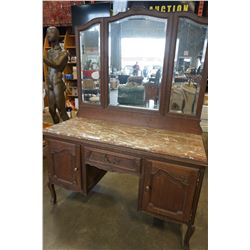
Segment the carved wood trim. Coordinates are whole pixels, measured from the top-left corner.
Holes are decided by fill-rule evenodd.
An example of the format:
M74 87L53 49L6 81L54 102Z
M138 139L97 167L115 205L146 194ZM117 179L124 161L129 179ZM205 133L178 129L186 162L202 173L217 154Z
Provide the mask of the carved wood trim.
M52 139L48 140L49 166L49 171L48 169L50 179L53 183L60 184L60 183L66 187L69 187L75 190L81 191L81 180L80 157L80 145L63 141L54 140ZM56 158L60 158L63 154L64 155L68 157L69 163L65 166L62 162L62 169L68 169L68 171L67 176L68 174L67 180L65 177L65 179L57 175L58 169L56 169L56 166L60 168L60 166L59 166Z
M150 186L152 187L150 191L152 190L153 186L153 180L158 176L164 175L169 177L169 181L176 185L177 184L183 191L182 198L183 196L182 204L179 210L174 211L172 210L168 210L168 213L174 215L180 216L184 215L184 210L186 205L187 197L187 188L186 188L189 184L187 177L171 174L167 171L166 170L158 169L154 167L152 167L152 171L150 177ZM166 210L160 208L154 205L152 201L150 199L148 205L151 209L156 210L160 213L164 215L164 212L166 215Z
M160 208L156 206L151 202L149 202L148 207L152 212L158 211L156 212L160 214L162 214L160 215L166 216L166 210ZM167 212L169 217L170 215L171 217L171 215L175 217L175 216L182 217L184 214L183 210L184 204L183 202L182 210L178 210L174 211L168 210Z
M143 183L140 191L141 193L140 195L142 200L141 209L149 212L156 215L160 215L164 217L188 223L193 213L193 202L195 198L196 192L197 179L199 178L199 170L195 169L192 170L183 166L174 165L169 163L156 161L152 160L145 160L143 167ZM178 206L173 204L173 205L164 202L162 203L163 207L161 207L161 200L155 199L155 196L158 191L156 190L162 190L161 181L167 182L165 188L168 189L167 187L173 183L173 189L176 189L176 202L178 202ZM157 205L153 204L157 201ZM165 204L168 207L164 208ZM164 197L167 199L170 197ZM159 185L161 186L154 186Z
M152 177L150 178L153 178L158 175L159 175L163 174L160 172L162 172L166 175L170 177L170 179L173 183L180 184L183 186L184 184L184 186L188 186L189 184L188 178L186 176L174 175L174 174L169 172L169 171L161 169L158 169L154 167L152 167L152 171L151 175Z
M85 147L85 163L95 166L102 169L107 170L114 172L125 172L134 173L138 175L140 172L141 159L133 156L117 153L112 151L108 151L100 149L96 149Z
M72 185L78 184L77 183L77 175L76 171L72 170L74 169L72 168L76 166L76 160L74 155L70 154L71 157L70 158L71 164L70 162L71 177L72 181L67 180L63 179L58 176L57 176L56 172L57 172L55 168L56 163L55 162L55 156L58 152L53 152L52 154L51 152L52 162L53 162L52 167L53 174L51 176L52 178L64 183L66 183ZM65 151L70 151L65 149L65 150L60 151L60 153L63 153Z

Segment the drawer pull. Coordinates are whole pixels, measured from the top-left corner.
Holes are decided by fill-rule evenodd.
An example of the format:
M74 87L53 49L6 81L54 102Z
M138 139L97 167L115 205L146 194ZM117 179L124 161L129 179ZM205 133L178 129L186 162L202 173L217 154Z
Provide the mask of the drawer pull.
M111 164L113 164L118 165L120 162L120 160L115 158L111 159L110 160L109 155L106 154L104 157L105 157L105 161Z
M78 169L79 168L74 168L75 173Z
M145 188L145 190L147 193L150 189L150 186L147 185Z
M109 158L108 155L105 155L105 159L108 163L112 163Z

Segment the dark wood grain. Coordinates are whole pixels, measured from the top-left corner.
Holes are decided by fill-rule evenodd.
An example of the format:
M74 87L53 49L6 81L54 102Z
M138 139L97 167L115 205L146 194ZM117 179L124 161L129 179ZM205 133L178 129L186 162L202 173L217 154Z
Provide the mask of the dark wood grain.
M105 174L108 171L123 173L135 174L139 176L140 183L139 186L138 209L143 211L157 218L174 222L187 224L188 226L184 242L185 249L189 248L189 241L195 226L193 226L201 188L205 165L191 160L178 159L174 160L169 157L166 158L149 152L143 153L138 150L104 144L99 142L93 142L70 138L63 139L58 135L51 136L47 134L45 137L48 142L49 176L49 182L48 186L51 193L51 203L56 204L56 195L54 187L55 184L70 190L80 192L87 195ZM75 167L79 167L75 173ZM78 179L75 181L76 175Z
M49 183L47 184L51 195L51 200L50 201L52 205L55 205L57 202L57 198L55 190L54 184L50 183L52 182L47 182Z
M175 220L187 223L189 222L192 214L192 208L195 191L199 173L199 169L192 169L181 166L150 160L146 160L148 161L144 161L144 177L142 189L140 195L141 200L142 198L142 205L141 209L146 211L175 219Z
M183 245L184 250L190 250L189 241L195 230L195 227L191 224L189 224L185 235L184 242L184 247Z
M82 181L81 178L80 146L74 143L70 143L56 140L48 140L48 152L49 172L50 182L58 184L75 191L81 191L81 185Z
M110 151L93 148L85 148L85 162L88 164L93 165L105 170L118 172L125 173L129 173L139 175L140 171L140 158L132 156L114 152Z

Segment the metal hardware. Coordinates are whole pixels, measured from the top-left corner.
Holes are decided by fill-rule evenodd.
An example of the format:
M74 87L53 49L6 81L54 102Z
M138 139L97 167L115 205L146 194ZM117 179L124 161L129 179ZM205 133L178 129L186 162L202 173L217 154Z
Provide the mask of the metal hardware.
M107 154L106 156L105 154L105 158L108 163L112 163Z
M196 184L198 187L200 179L200 178L198 176Z

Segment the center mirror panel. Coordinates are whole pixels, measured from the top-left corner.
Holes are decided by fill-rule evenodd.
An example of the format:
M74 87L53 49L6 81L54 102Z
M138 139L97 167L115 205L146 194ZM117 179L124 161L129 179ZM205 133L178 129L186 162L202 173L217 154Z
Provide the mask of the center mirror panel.
M82 97L82 101L85 103L100 104L100 23L92 26L88 29L80 32L80 50L81 72L81 77Z
M114 106L146 109L159 110L160 87L162 78L162 74L165 51L165 45L167 25L167 19L156 18L148 16L141 15L139 16L133 16L124 18L109 24L109 105Z

